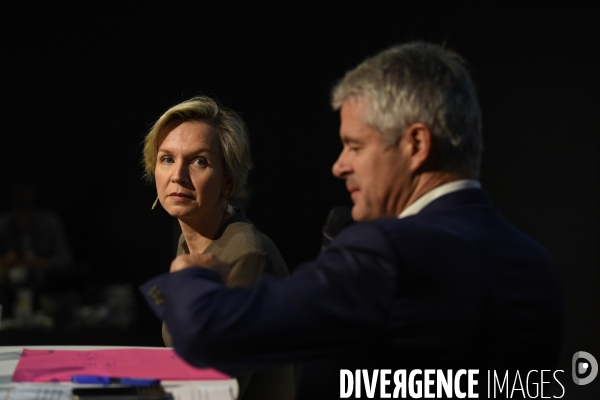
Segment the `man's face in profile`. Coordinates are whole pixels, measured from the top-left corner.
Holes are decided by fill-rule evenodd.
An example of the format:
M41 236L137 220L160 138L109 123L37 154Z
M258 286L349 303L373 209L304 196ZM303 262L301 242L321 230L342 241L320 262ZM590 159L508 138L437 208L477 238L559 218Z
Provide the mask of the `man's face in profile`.
M335 176L346 180L346 186L354 203L352 210L352 216L355 221L367 221L386 216L396 216L400 213L397 209L402 185L407 181L408 169L404 164L399 145L387 146L379 132L374 128L364 123L365 109L363 100L351 97L343 103L340 113L341 118L340 135L343 145L343 149L338 159L333 166L332 171Z

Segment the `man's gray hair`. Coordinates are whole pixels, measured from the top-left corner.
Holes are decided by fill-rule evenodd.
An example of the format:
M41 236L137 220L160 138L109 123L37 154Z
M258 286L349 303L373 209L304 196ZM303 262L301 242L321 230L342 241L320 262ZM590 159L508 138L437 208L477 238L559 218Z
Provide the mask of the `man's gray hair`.
M441 157L442 169L451 172L468 171L474 178L478 177L483 146L481 134L481 114L474 84L466 70L464 60L456 53L441 46L420 42L413 42L388 49L366 60L345 75L332 91L332 106L337 111L347 99L354 97L366 103L366 123L379 131L389 146L397 144L406 130L414 123L424 123L432 133L435 146Z

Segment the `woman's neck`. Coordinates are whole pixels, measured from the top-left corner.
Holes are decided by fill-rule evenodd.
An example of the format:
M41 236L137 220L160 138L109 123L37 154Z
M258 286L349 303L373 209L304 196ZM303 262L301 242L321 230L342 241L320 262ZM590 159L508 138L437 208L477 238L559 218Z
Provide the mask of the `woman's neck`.
M227 211L223 210L222 212L218 213L212 218L206 218L189 220L179 219L180 226L189 250L190 254L202 254L212 242L227 219L231 216Z

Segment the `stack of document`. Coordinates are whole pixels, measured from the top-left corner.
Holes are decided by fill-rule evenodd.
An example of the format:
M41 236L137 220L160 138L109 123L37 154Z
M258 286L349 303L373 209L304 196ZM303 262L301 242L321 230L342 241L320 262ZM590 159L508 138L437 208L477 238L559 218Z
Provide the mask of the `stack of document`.
M22 384L8 393L7 400L72 400L71 390L71 386L56 384ZM235 400L232 388L220 387L204 387L198 384L185 384L180 386L172 388L165 388L166 391L172 395L174 400Z
M188 364L183 360L170 348L161 349L126 348L122 349L80 351L76 350L38 350L24 349L12 378L13 382L71 382L72 375L90 375L116 377L167 380L229 380L229 376L211 368L196 368Z
M130 348L104 350L38 350L24 349L12 377L13 382L22 382L8 393L7 399L16 400L28 399L55 400L72 400L72 390L75 386L70 382L74 376L92 376L98 378L106 378L110 383L117 381L122 383L133 378L137 381L149 380L161 384L166 392L172 395L174 400L234 400L237 393L237 382L229 376L211 368L194 368L184 361L171 349Z

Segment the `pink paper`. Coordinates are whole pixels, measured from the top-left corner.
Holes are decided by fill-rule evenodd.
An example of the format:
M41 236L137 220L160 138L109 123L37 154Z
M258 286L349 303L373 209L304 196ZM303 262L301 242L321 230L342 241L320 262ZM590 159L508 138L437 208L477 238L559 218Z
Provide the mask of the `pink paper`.
M13 382L62 382L71 381L72 375L95 375L126 378L144 378L166 380L215 380L230 379L230 377L216 370L208 368L204 369L192 367L184 361L171 349L147 349L136 348L130 349L95 350L82 351L60 350L34 350L24 349L13 376Z

